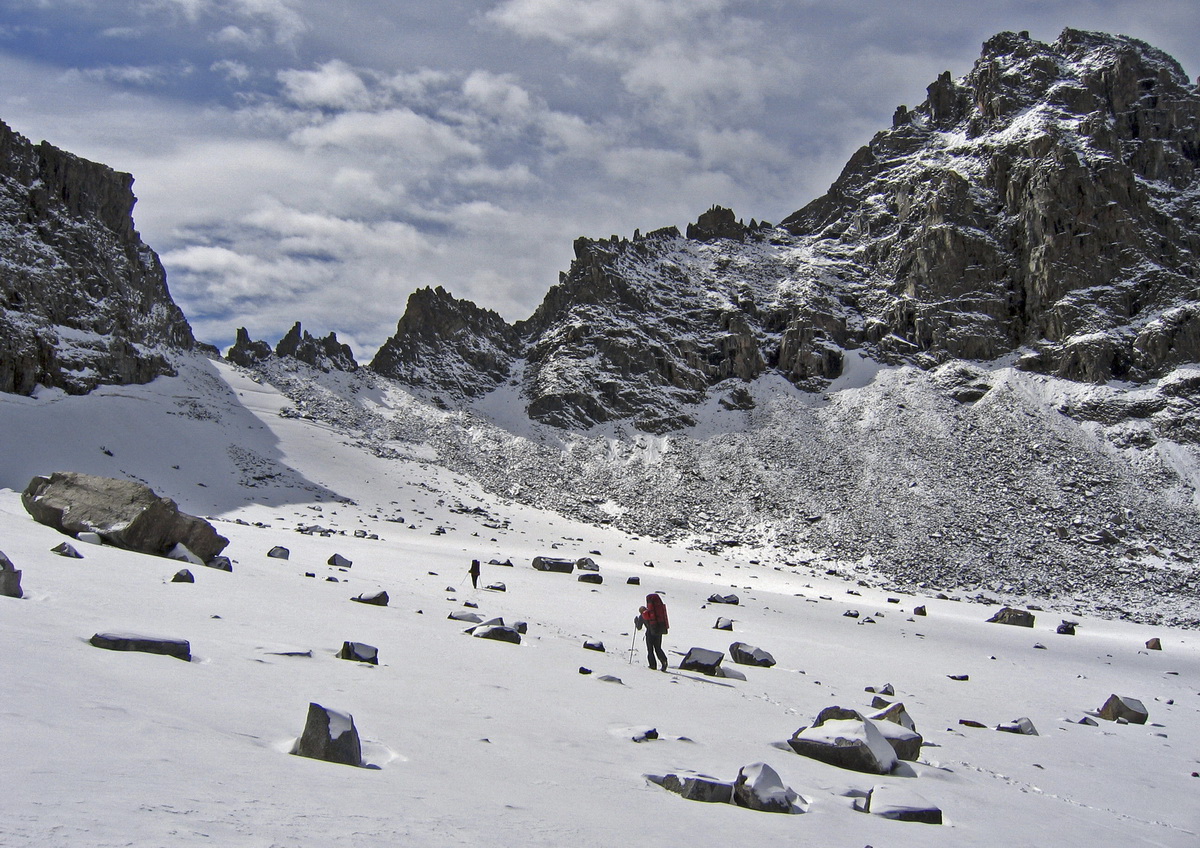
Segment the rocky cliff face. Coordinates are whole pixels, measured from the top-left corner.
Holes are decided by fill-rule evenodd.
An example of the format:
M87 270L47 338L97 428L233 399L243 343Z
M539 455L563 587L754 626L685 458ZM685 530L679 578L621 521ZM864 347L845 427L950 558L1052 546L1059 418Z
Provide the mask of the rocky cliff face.
M990 40L972 71L957 81L947 72L930 85L925 103L897 110L892 125L854 155L828 193L789 217L779 227L738 221L730 210L711 208L682 236L673 228L630 239L577 240L576 259L530 320L512 326L444 293L418 293L373 367L380 372L441 395L469 399L516 380L533 420L572 429L622 419L645 431L664 432L692 424L697 405L711 401L741 409L751 403L744 385L765 374L779 374L803 389L819 390L843 372L850 350L878 361L931 368L953 359L988 360L1014 354L1020 368L1082 381L1151 380L1200 357L1200 302L1195 293L1200 242L1200 94L1172 58L1134 39L1068 30L1050 45L1008 32Z
M82 394L101 384L141 383L170 372L169 350L191 350L196 344L190 326L169 295L159 258L142 242L132 223L132 177L74 156L43 142L36 146L0 122L0 391L28 394L39 384Z

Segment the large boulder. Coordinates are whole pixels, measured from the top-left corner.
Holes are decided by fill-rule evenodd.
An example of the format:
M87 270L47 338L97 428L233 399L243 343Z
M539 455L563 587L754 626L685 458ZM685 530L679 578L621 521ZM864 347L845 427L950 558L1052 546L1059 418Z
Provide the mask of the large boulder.
M304 731L291 752L296 755L358 767L362 766L360 739L352 715L329 709L315 703L310 703Z
M682 670L696 671L709 676L716 676L720 668L720 664L725 655L721 652L692 646L678 667Z
M729 648L730 659L739 664L771 668L776 662L772 655L763 649L740 642L733 642Z
M521 635L517 629L503 624L490 624L486 623L474 629L472 635L477 638L508 642L514 644L521 644Z
M190 662L190 643L186 640L119 632L95 633L89 641L93 646L109 650L141 652L171 656Z
M532 564L533 568L537 570L547 572L572 573L576 565L575 561L566 559L542 556L538 556L533 559Z
M1035 623L1035 616L1029 611L1017 609L1009 607L1004 607L987 620L990 623L996 623L1033 628Z
M1148 719L1148 712L1141 701L1133 698L1112 694L1098 712L1099 717L1111 721L1123 720L1130 723L1139 724L1145 724Z
M799 795L784 784L777 772L770 766L760 761L741 768L733 786L733 804L762 812L791 813Z
M4 553L0 551L0 596L15 598L19 599L23 597L23 592L20 584L22 571L18 570Z
M107 543L121 548L156 555L164 555L180 544L205 561L218 555L229 542L218 534L210 523L201 518L182 513L172 499L160 497L142 483L70 472L55 472L48 477L34 477L22 494L22 503L29 514L38 522L71 536L91 532L98 534Z
M915 725L902 703L896 702L865 716L876 724L877 728L892 747L898 759L908 761L915 761L919 758L923 744L923 736L915 730Z
M835 766L865 773L888 774L895 768L898 759L893 748L874 721L865 718L853 711L845 711L853 713L853 718L826 719L820 724L798 730L789 741L789 746L797 753Z

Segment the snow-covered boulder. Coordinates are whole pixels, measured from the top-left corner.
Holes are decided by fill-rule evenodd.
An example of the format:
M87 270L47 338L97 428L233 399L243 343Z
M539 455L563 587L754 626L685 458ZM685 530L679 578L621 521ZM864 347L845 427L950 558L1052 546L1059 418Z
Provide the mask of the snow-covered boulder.
M709 676L715 676L725 655L721 652L698 647L691 647L678 667L683 670L696 671Z
M378 648L364 643L345 641L337 656L342 659L350 660L374 665L378 665Z
M605 652L605 647L602 641L598 640L586 640L583 645L584 649L600 652Z
M739 664L763 667L773 667L777 662L770 653L758 647L752 646L742 642L734 642L729 647L729 653L730 659Z
M480 614L466 610L456 610L448 614L448 619L457 621L466 622L474 624L480 624L484 620Z
M369 605L387 606L390 600L387 591L382 591L371 593L363 593L351 599L356 602Z
M18 570L4 553L0 551L0 596L15 598L19 599L23 597L23 592L20 584L22 572Z
M93 646L109 650L141 652L171 656L191 662L190 644L187 640L123 632L106 632L94 634L89 641Z
M798 754L840 767L867 773L888 774L895 768L898 760L894 749L875 723L856 714L855 718L826 720L821 724L799 729L789 741L789 745Z
M1145 724L1148 719L1148 713L1143 703L1139 700L1129 697L1112 694L1098 711L1099 717L1110 721L1122 720L1136 724Z
M713 629L725 631L734 631L733 622L731 619L723 617L718 617Z
M908 788L889 785L877 785L854 802L854 808L861 812L868 813L892 820L941 825L943 820L941 810Z
M790 813L794 812L794 805L799 796L789 787L785 785L777 772L770 766L762 762L757 762L741 768L733 786L733 801L736 805L763 812Z
M55 472L48 477L34 476L22 494L22 503L29 514L38 522L79 539L83 533L95 532L108 544L125 549L156 555L163 555L181 543L203 560L218 555L229 543L206 520L180 512L174 501L158 496L148 487L140 483L71 472Z
M1035 736L1039 735L1032 722L1028 717L1020 717L1009 722L999 724L995 730L1021 735L1026 735Z
M210 559L204 563L205 566L216 570L228 572L233 572L232 562L228 557L222 556L218 556Z
M598 572L600 569L599 565L590 557L581 557L575 561L575 565L579 570L584 571Z
M352 715L327 708L310 702L304 731L291 751L295 755L358 767L362 767L361 744Z

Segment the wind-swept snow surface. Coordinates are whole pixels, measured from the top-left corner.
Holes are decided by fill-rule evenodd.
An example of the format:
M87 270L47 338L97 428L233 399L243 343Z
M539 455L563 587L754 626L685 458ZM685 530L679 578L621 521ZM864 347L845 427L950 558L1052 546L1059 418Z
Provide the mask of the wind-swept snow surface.
M824 569L703 553L580 523L505 500L423 459L430 446L417 443L385 460L324 423L285 413L294 406L275 389L227 366L198 362L144 387L102 390L90 397L0 397L0 420L10 444L0 461L0 547L23 573L24 600L0 597L0 742L5 780L0 797L0 844L7 846L613 846L655 841L664 845L1197 845L1200 760L1200 657L1195 632L1037 610L1034 629L986 623L986 606L887 592L824 575ZM191 513L209 516L230 542L231 573L193 565L196 583L171 583L178 561L81 544L82 560L50 553L65 538L28 518L17 494L33 474L67 469L141 479ZM891 683L926 742L920 758L884 776L853 773L793 754L785 741L829 705L867 711L882 684ZM804 815L784 816L686 800L646 781L644 774L709 775L723 782L761 761L811 804ZM312 701L353 716L368 768L356 769L288 755ZM746 680L709 678L674 668L692 645L726 652L735 639L760 646L779 662L772 668L736 666ZM670 610L670 673L651 672L631 619L650 591L661 593ZM87 638L104 631L164 633L190 642L193 660L96 649ZM943 826L894 821L853 808L877 784L896 797L918 797L944 811ZM473 602L482 618L528 623L520 645L470 638L449 614ZM530 567L532 556L592 557L600 567L600 586ZM1114 694L1142 701L1148 724L1078 723ZM337 658L345 640L377 647L379 666ZM483 561L480 587L502 581L506 591L473 590L466 574L472 558ZM1029 717L1039 736L997 732L995 726ZM350 598L382 589L391 597L386 608L350 602ZM739 595L738 606L706 604L713 592ZM1079 622L1075 637L1054 632L1064 616ZM712 629L719 615L733 618L733 633ZM275 544L290 548L288 560L266 557ZM349 569L326 565L335 553L353 562Z

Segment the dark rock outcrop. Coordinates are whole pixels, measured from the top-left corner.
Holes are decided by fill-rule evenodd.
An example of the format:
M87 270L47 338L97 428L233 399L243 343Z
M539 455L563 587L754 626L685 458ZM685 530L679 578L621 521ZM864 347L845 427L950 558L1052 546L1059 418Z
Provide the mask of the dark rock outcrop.
M0 121L0 254L5 260L0 266L0 391L30 394L39 383L81 395L102 384L144 383L160 375L175 373L170 362L171 351L192 350L196 345L190 326L168 291L163 266L135 231L131 215L135 201L131 176L74 156L45 142L35 145Z
M180 543L205 561L216 556L229 544L206 520L180 512L172 499L158 497L148 486L135 482L69 472L55 472L48 477L34 477L22 494L22 503L29 514L39 522L71 536L89 532L95 532L107 543L124 549L163 556Z
M697 647L691 647L678 667L682 670L695 671L710 676L716 676L720 669L720 664L724 657L723 652Z
M141 652L171 656L189 662L191 658L190 643L186 640L117 632L95 633L89 641L94 646L108 650Z
M741 642L734 642L729 647L729 657L735 663L769 668L775 665L776 661L770 653L760 648Z
M22 572L15 567L11 561L4 553L0 551L0 596L20 599L24 596L21 586L21 578Z
M292 750L295 755L358 767L362 767L361 744L352 715L332 710L315 703L310 703L304 729Z
M1022 627L1033 628L1035 624L1035 618L1034 614L1028 611L1009 607L1004 607L987 620L988 623L997 623Z

